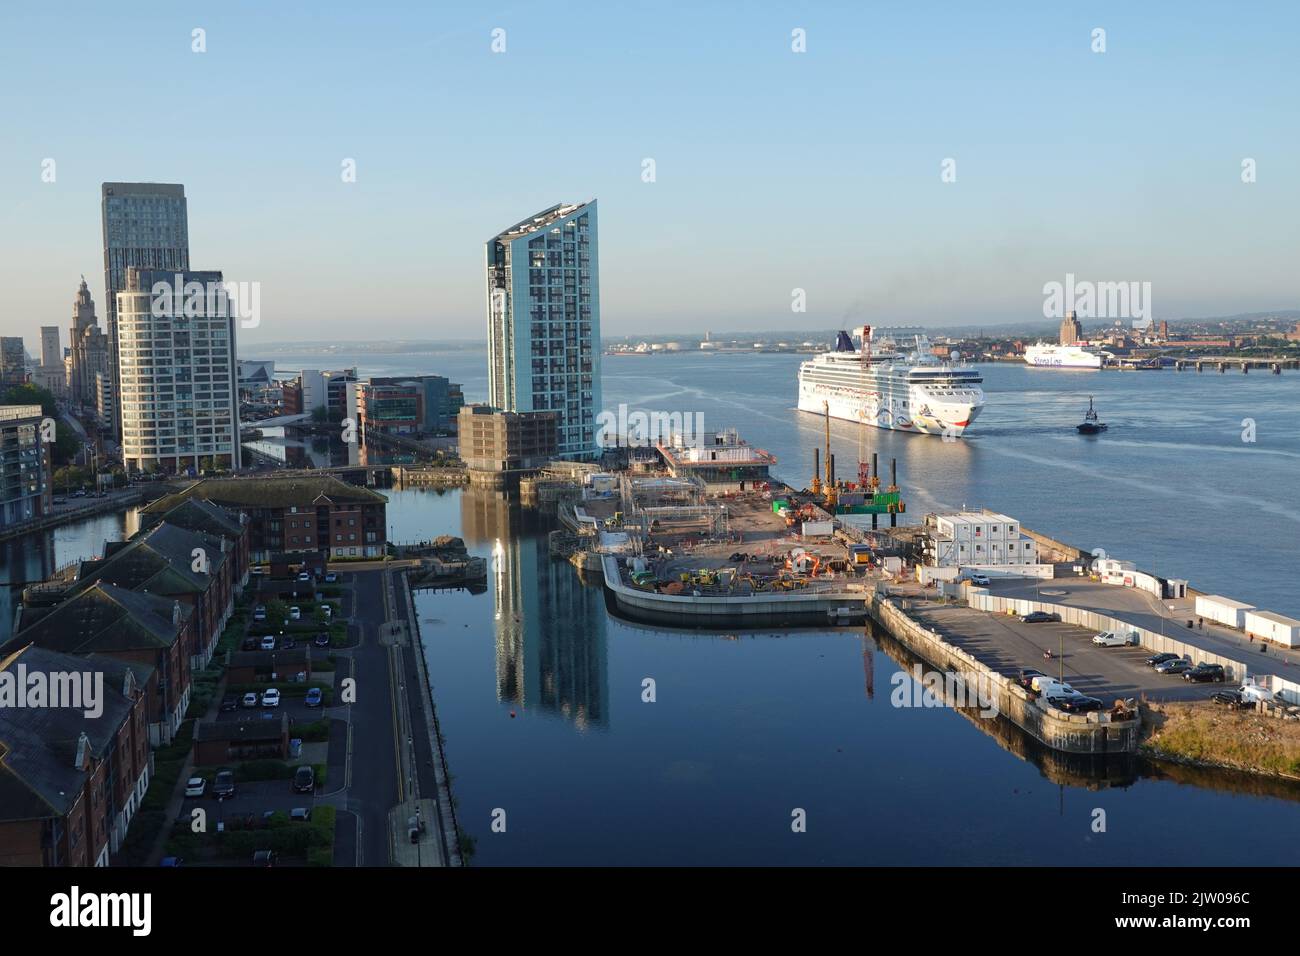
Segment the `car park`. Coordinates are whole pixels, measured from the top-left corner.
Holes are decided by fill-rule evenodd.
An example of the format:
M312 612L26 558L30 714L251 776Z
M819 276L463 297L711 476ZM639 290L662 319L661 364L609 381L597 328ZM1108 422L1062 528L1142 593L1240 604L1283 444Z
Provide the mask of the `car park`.
M323 695L321 688L317 687L313 687L308 690L304 702L306 707L319 707L322 705Z
M1092 644L1103 647L1126 646L1129 642L1127 638L1115 632L1110 631L1106 631L1097 634L1092 639Z
M305 765L297 768L293 779L292 788L294 792L301 793L310 793L314 791L315 786L314 769L310 766Z
M201 777L192 777L187 780L185 791L185 797L203 797L206 791L207 783L205 778Z
M211 791L213 796L219 800L232 799L236 793L234 774L230 769L224 769L217 772Z
M264 707L278 707L280 703L280 693L278 689L274 688L269 688L263 692L261 699L261 705Z
M1202 662L1182 673L1184 680L1191 682L1224 682L1226 675L1225 670L1222 665Z
M1060 622L1061 618L1060 615L1054 612L1035 611L1027 614L1023 615L1021 619L1023 623L1037 623Z
M266 636L261 639L260 646L261 650L269 651L270 650L275 650L276 646L276 638L273 636Z
M1179 657L1174 659L1165 661L1156 665L1155 669L1158 673L1170 675L1179 675L1191 669L1191 663Z
M1148 666L1155 668L1166 662L1179 659L1179 655L1168 652L1162 652L1147 658L1145 662Z
M258 696L255 692L244 693L242 700L242 706L245 708L253 708L257 707L259 702Z

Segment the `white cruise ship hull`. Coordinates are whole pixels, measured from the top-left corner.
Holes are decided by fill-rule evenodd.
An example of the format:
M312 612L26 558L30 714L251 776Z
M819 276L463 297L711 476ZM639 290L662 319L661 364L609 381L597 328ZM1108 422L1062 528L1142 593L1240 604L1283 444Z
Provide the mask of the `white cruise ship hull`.
M841 387L819 384L800 379L798 410L824 415L828 410L832 418L871 425L883 429L960 437L979 415L984 403L948 399L934 394L924 386L899 381L879 391L867 389L855 394Z

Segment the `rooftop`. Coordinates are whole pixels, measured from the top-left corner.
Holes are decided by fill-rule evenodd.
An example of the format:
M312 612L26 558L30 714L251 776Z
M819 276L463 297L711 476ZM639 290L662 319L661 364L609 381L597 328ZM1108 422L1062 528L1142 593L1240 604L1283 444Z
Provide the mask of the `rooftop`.
M543 230L563 219L593 203L594 199L583 203L563 204L558 204L534 216L519 222L498 234L493 240L508 241Z
M374 491L346 483L331 475L283 478L266 477L201 479L181 491L157 500L141 510L142 515L164 513L191 498L198 498L228 507L281 507L313 505L321 499L335 503L386 504L386 497Z

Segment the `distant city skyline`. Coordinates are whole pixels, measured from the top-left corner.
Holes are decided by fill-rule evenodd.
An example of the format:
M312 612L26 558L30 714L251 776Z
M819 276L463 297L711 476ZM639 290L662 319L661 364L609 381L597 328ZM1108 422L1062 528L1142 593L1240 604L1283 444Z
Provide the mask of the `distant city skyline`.
M203 12L148 2L137 17L87 2L6 11L6 34L23 37L0 61L8 121L0 171L8 307L2 329L39 356L41 326L64 325L69 294L86 274L107 333L110 299L102 284L101 185L118 181L183 184L194 263L219 264L230 281L261 283L261 325L239 330L243 353L261 343L393 339L486 341L481 246L502 224L563 197L599 199L602 212L602 331L606 337L884 324L950 327L1042 323L1043 285L1073 275L1094 282L1149 282L1154 320L1292 309L1300 131L1285 121L1297 89L1289 63L1300 12L1285 3L1262 4L1250 17L1228 17L1208 2L1180 5L1179 13L1102 3L1082 10L1021 3L993 11L936 3L869 11L845 4L814 10L662 4L650 15L588 3L482 12L395 2L378 11L326 1L312 15L242 3ZM112 123L90 123L97 101L127 103L148 88L148 109L115 111ZM504 92L549 76L546 106ZM582 74L568 73L571 50L582 50ZM792 50L793 30L805 30L806 53ZM1096 28L1105 29L1106 52L1094 52ZM807 311L791 311L801 289Z

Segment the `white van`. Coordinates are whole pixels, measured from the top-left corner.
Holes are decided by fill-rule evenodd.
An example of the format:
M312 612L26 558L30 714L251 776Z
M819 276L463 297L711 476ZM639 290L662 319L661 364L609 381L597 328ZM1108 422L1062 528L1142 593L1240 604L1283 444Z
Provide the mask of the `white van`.
M1053 678L1040 675L1033 678L1031 684L1031 689L1040 696L1069 696L1075 693L1074 689L1068 684Z

